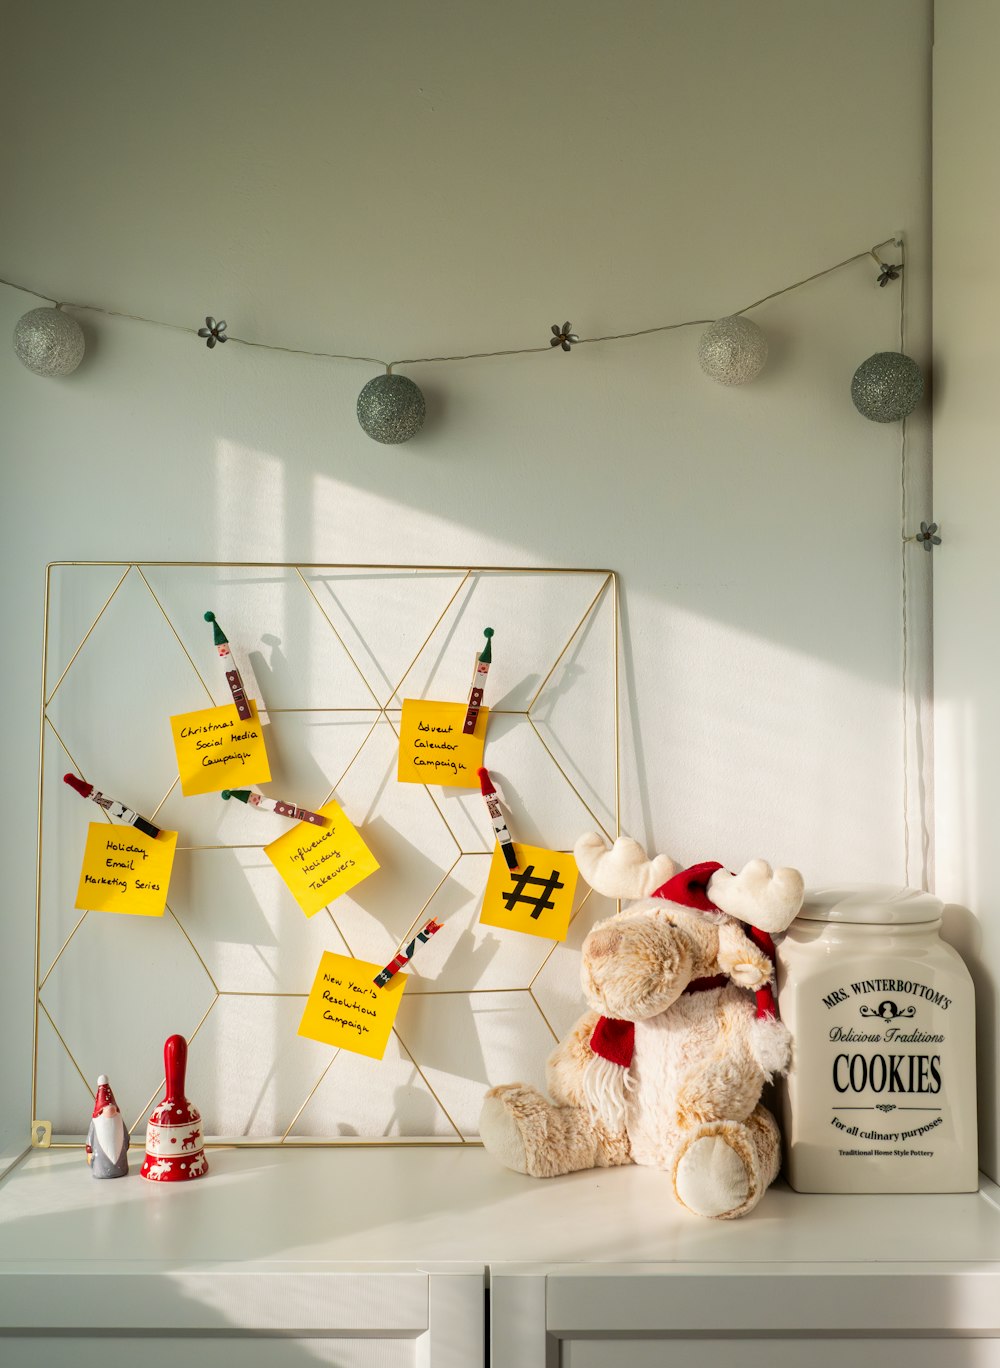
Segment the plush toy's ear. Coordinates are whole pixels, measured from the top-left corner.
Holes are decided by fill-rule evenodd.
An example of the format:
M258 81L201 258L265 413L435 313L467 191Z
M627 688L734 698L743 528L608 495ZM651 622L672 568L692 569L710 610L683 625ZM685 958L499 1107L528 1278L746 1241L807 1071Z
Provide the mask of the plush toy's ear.
M596 892L611 898L632 900L649 896L675 874L679 867L667 856L661 854L650 860L640 845L628 837L618 837L610 851L601 835L590 833L579 838L574 848L576 863L584 878Z
M799 871L791 868L772 869L764 860L751 860L737 875L721 869L712 875L707 888L708 897L718 909L746 924L773 934L785 931L800 910L804 895L803 879Z

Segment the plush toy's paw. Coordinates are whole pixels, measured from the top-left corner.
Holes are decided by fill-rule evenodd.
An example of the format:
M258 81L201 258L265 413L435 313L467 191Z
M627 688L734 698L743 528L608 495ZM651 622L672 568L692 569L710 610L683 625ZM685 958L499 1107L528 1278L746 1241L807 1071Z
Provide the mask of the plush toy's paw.
M771 1175L763 1173L755 1135L748 1126L737 1122L721 1121L705 1124L682 1146L674 1165L673 1180L675 1194L682 1205L695 1214L716 1219L731 1219L745 1214L756 1205L766 1188Z
M493 1089L484 1100L479 1121L479 1132L485 1148L495 1159L509 1169L524 1174L529 1172L524 1140L515 1116L505 1103L504 1095L514 1091L522 1091L521 1085Z

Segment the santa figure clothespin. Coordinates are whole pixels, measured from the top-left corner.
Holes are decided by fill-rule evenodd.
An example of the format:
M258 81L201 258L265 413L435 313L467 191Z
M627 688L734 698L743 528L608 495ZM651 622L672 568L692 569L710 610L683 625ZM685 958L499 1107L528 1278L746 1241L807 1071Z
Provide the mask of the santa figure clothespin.
M474 734L479 713L482 707L486 681L492 660L491 641L495 630L487 626L484 630L485 646L475 659L474 671L463 729L463 733L467 735Z

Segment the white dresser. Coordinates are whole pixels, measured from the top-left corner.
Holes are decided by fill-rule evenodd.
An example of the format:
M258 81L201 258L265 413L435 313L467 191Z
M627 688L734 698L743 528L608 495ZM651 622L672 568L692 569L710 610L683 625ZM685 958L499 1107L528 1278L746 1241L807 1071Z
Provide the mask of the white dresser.
M502 1171L481 1149L400 1149L212 1150L210 1177L192 1184L158 1187L132 1174L125 1180L94 1182L79 1151L35 1151L0 1182L0 1365L4 1368L203 1368L567 1368L729 1368L1000 1368L1000 1190L986 1181L978 1194L934 1197L804 1197L779 1186L744 1221L712 1224L687 1215L671 1202L664 1174L640 1168L588 1172L545 1183Z

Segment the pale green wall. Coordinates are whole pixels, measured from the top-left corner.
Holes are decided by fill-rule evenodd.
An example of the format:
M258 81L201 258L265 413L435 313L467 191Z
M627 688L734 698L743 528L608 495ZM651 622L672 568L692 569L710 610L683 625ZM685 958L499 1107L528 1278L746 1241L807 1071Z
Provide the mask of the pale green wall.
M938 890L957 906L950 912L957 943L972 964L977 988L982 1166L996 1178L1000 1173L1000 1113L997 1098L997 963L1000 958L1000 884L996 864L998 821L996 775L1000 757L997 698L1000 663L997 625L1000 470L993 403L997 366L994 303L1000 272L995 258L1000 216L1000 191L993 170L1000 131L1000 106L993 59L1000 41L1000 9L970 0L953 0L937 7L934 76L934 129L935 511L946 539L935 568L935 725L938 751L937 822L939 855Z
M545 343L550 323L569 318L587 335L723 314L903 229L907 233L911 352L927 357L929 0L606 2L599 0L288 3L177 0L158 6L101 1L7 6L0 84L0 178L6 202L1 273L68 297L192 325L212 311L240 335L292 345L402 357ZM698 330L574 353L419 368L431 416L413 445L381 449L357 429L353 400L372 369L229 347L210 353L182 334L85 316L91 355L73 378L49 383L4 360L7 785L26 797L6 812L7 1068L27 1063L42 566L48 559L82 557L608 563L623 574L627 662L626 821L633 834L683 857L737 861L758 853L801 865L809 879L902 879L898 430L865 423L849 405L849 377L866 354L896 345L896 303L863 265L770 304L755 316L771 335L772 363L757 385L729 392L703 379L694 357ZM918 676L928 567L917 565L911 586ZM912 423L910 460L918 487L926 471L926 424ZM33 303L0 289L3 330Z

